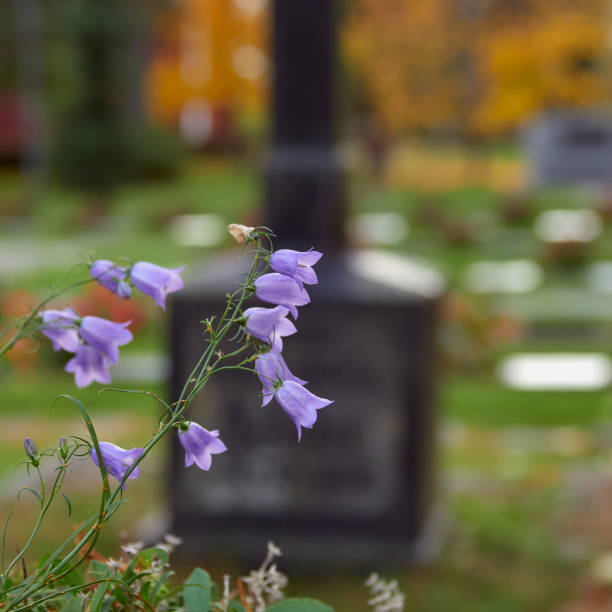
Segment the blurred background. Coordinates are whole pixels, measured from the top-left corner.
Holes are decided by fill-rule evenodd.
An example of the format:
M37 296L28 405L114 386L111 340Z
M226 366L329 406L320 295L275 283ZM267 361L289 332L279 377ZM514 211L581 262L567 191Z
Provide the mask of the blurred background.
M607 610L612 603L612 12L609 0L354 0L339 3L339 134L347 164L348 208L344 221L349 245L405 255L442 273L449 285L439 307L437 465L438 496L448 518L440 553L426 566L389 569L406 593L409 610ZM125 256L170 267L186 264L187 283L211 254L233 247L224 227L232 221L254 226L263 220L263 156L269 141L272 61L269 0L63 0L15 0L0 3L0 315L3 324L26 311L76 260ZM12 510L22 474L12 468L22 458L24 435L32 436L40 448L81 427L71 404L52 401L57 394L74 391L70 377L62 371L67 356L25 340L10 353L0 369L0 515ZM71 299L80 313L133 321L134 342L123 349L114 384L166 393L169 370L167 318L146 299L119 301L103 288L93 286ZM139 480L130 482L128 503L100 547L113 556L121 533L132 539L165 512L168 448L156 450ZM157 406L152 401L90 389L78 392L99 426L100 437L130 448L155 428ZM323 575L296 574L293 592L322 598L341 610L365 610L361 573L337 570ZM95 504L89 470L77 470L69 488L75 510L69 520L58 504L57 521L74 522ZM17 544L28 528L29 502L23 499L11 538ZM43 534L38 553L57 538L52 528ZM209 567L217 580L228 566Z

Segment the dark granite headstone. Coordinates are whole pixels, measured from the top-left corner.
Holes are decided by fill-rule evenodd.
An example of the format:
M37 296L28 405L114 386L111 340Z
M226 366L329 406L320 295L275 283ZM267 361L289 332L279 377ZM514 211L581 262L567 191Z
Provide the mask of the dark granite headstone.
M215 456L210 473L183 468L184 454L179 444L174 444L171 475L173 530L185 538L185 552L203 556L223 554L252 561L259 559L269 538L284 550L285 561L315 566L360 564L378 568L384 563L421 558L432 552L426 526L431 516L433 492L435 349L436 306L444 285L439 275L413 262L380 252L350 252L342 247L345 200L343 159L336 142L336 1L289 2L278 0L273 5L274 86L271 145L266 165L266 223L279 235L278 246L302 250L313 247L326 253L316 267L320 284L307 287L313 302L299 310L298 334L285 339L283 353L293 374L310 381L311 392L336 402L320 411L313 431L305 430L299 445L294 424L275 401L262 409L258 379L245 373L230 372L213 379L195 403L193 418L205 427L219 430L229 452ZM175 396L204 347L201 320L224 309L223 295L243 279L235 256L211 262L200 279L174 299L172 338Z
M310 288L312 303L300 309L297 334L285 339L283 352L292 372L310 381L309 390L336 402L320 411L313 431L305 430L298 445L294 424L275 401L262 408L259 381L248 373L230 372L213 378L194 406L193 418L208 428L219 428L229 451L215 457L209 474L183 467L184 453L178 445L174 448L172 472L173 530L186 539L186 552L258 559L268 538L279 544L293 562L360 564L414 559L431 553L421 536L431 508L433 489L435 346L436 301L443 288L441 279L430 270L406 260L378 252L350 252L331 258L319 270L320 285ZM175 300L173 318L174 390L178 389L203 348L200 320L208 313L223 310L222 295L242 278L233 260L216 260L198 283Z
M563 183L595 183L612 184L612 117L605 114L582 111L560 113L548 113L530 124L524 132L524 142L530 170L530 181L536 185Z

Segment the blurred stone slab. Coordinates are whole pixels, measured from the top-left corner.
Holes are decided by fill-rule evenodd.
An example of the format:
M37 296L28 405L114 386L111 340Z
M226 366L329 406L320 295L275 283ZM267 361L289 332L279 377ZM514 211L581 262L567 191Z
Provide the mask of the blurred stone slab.
M609 357L602 353L568 353L528 354L524 353L510 356L502 360L497 369L498 376L502 382L511 388L522 390L573 390L577 391L596 390L606 388L612 381L612 363Z
M310 381L309 390L336 402L320 412L313 431L307 429L298 445L294 424L274 401L262 409L258 379L246 373L230 372L217 375L194 404L193 418L209 429L219 429L229 452L215 457L210 473L184 468L184 451L175 443L170 477L174 531L186 540L186 552L256 560L268 539L276 541L291 562L317 566L389 563L427 557L436 547L431 525L436 523L433 501L435 337L437 303L445 284L438 274L415 262L380 252L358 252L326 257L317 266L320 284L308 288L313 302L300 310L297 334L285 340L284 355L293 372ZM223 309L222 295L243 277L233 260L214 262L199 282L175 297L173 315L173 396L177 393L204 346L200 320Z
M472 292L481 294L498 293L522 294L532 292L541 284L543 277L542 269L535 261L518 259L505 261L488 261L474 262L467 267L465 274L465 284Z
M539 185L566 183L612 183L612 118L607 114L583 111L551 112L543 115L527 127L524 133L524 143L529 164L532 184Z

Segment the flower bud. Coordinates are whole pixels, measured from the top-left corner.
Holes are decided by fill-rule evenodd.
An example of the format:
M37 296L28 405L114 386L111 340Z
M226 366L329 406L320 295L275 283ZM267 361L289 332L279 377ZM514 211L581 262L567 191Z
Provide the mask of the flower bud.
M39 458L38 453L36 446L34 442L30 437L26 437L24 441L24 447L26 454L31 461L34 466L38 466L39 462Z
M238 224L230 224L227 229L237 243L241 244L248 240L251 232L256 228Z
M60 454L63 459L67 459L66 458L68 454L68 445L67 441L65 437L61 437L59 441L59 450Z

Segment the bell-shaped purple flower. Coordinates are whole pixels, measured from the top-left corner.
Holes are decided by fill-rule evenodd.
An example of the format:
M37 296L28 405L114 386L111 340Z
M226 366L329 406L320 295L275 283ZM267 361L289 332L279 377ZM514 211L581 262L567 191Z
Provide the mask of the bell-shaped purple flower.
M282 384L277 386L274 394L281 407L290 417L296 425L298 432L298 442L301 438L301 427L312 428L317 418L317 410L326 407L334 401L318 397L293 380L285 380Z
M87 316L83 318L79 331L80 336L87 344L108 356L113 363L117 363L119 356L118 347L129 343L133 337L131 332L125 329L131 322L117 323L101 318L93 316Z
M275 350L271 350L258 356L255 365L256 372L262 384L262 388L263 399L262 406L266 405L270 402L274 395L274 391L275 383L283 382L287 380L291 380L301 385L307 384L307 382L293 375L289 369L282 355Z
M292 278L283 274L277 273L269 273L261 276L255 281L256 295L262 301L283 306L289 309L294 318L297 319L298 313L296 307L310 303L310 298L306 290Z
M99 442L99 445L105 467L109 474L113 476L119 481L124 477L127 471L137 458L141 456L143 452L143 448L134 448L127 450L120 447L110 442ZM140 473L139 468L137 467L129 474L128 479L133 479L139 477ZM95 464L99 467L98 457L94 446L91 451L91 457ZM122 487L125 488L125 482Z
M282 337L291 335L297 332L295 325L287 319L288 309L283 306L277 306L274 308L269 308L255 307L247 309L244 313L246 320L244 327L246 333L267 343L276 350L282 351Z
M185 451L185 466L188 467L194 463L203 470L209 471L212 461L212 454L224 453L228 449L220 439L218 430L209 431L198 424L194 422L189 422L186 430L180 428L178 434L179 440Z
M75 383L77 387L82 388L87 386L94 381L106 384L111 382L110 374L108 369L111 363L109 357L103 352L91 346L82 343L77 349L75 357L69 360L65 367L65 371L75 375Z
M112 262L107 260L97 260L92 265L90 269L91 276L101 285L105 287L120 297L125 298L129 298L131 294L131 287L126 281L127 273L127 269L123 267L117 266Z
M157 305L165 309L166 296L170 293L177 291L183 288L183 282L179 274L183 269L183 267L172 269L164 268L148 262L137 262L132 268L130 274L130 279L135 287L143 293L154 298Z
M78 316L72 309L68 307L63 310L55 310L53 309L42 311L40 315L43 322L40 328L41 333L42 333L51 340L55 351L62 349L71 352L75 352L80 344L77 328Z
M317 284L318 280L315 272L311 266L315 265L322 256L322 253L312 250L301 252L288 249L282 249L273 253L270 258L270 266L274 271L288 276L294 279L302 287L304 283L309 284Z

